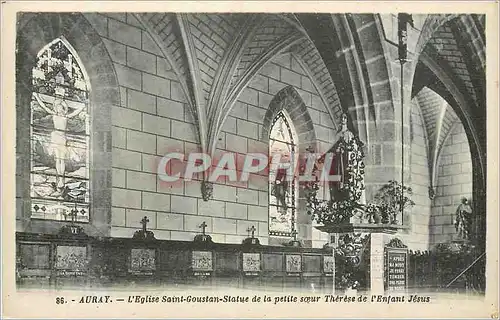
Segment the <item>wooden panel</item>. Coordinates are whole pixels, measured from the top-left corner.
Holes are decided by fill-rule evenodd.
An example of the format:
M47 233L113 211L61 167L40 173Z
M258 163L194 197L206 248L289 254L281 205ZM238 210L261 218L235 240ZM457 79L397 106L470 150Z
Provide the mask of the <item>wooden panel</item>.
M304 255L303 258L304 270L302 271L307 272L315 272L320 273L321 271L321 256L317 255Z
M217 271L221 270L228 271L237 271L240 269L239 266L240 265L239 258L239 252L216 252L216 269Z
M18 286L24 289L49 289L51 285L49 277L45 277L24 277L18 281Z
M243 288L248 289L256 289L260 288L261 284L261 278L258 276L245 276L242 281Z
M200 286L232 287L267 290L271 292L279 292L301 288L306 292L312 292L318 287L331 288L331 277L326 278L323 268L325 264L323 259L332 259L319 249L266 246L246 247L234 244L216 244L204 246L187 241L173 241L159 240L147 243L131 239L91 238L62 238L58 236L23 234L17 233L19 266L18 271L18 283L20 287L48 287L56 288L85 286L90 284L97 287L116 287L148 284L168 287L193 285ZM133 264L142 259L143 262L135 263L138 268L150 270L149 274L129 272ZM76 272L63 268L83 269ZM141 252L148 252L141 257ZM248 259L245 264L245 255ZM291 264L290 259L296 262Z
M215 286L222 288L237 288L241 286L240 279L239 277L229 276L224 277L220 276L219 276L215 278Z
M64 288L81 289L81 288L86 286L87 285L87 281L86 277L80 276L76 276L78 277L59 277L55 280L55 284L56 288Z
M284 280L284 289L297 289L301 287L301 277L299 276L287 276Z
M186 270L191 267L190 251L161 251L160 256L160 270Z
M281 254L272 254L264 253L262 259L263 257L263 270L266 271L275 271L282 272L283 270L283 255Z
M321 279L321 277L303 277L302 286L307 291L313 292L320 291L322 286Z
M23 268L34 269L48 269L50 266L50 245L40 244L21 244L19 250L19 256L21 265Z
M110 268L108 271L111 276L126 275L130 261L130 256L129 249L122 247L114 247L116 248L110 247L112 248L105 248L109 258L109 262Z
M273 291L283 291L283 276L274 276L271 274L263 274L261 281L262 288L266 290Z

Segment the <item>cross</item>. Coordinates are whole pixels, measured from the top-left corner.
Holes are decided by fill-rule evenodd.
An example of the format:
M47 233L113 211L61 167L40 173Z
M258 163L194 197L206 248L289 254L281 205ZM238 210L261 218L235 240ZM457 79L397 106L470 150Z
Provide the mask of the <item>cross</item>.
M205 223L205 221L203 221L203 223L198 227L201 228L202 228L202 234L205 235L205 230L208 225Z
M146 217L148 216L144 216L142 220L141 219L142 229L143 233L146 234L146 228L147 224L149 221L150 220Z
M256 230L256 229L253 225L247 229L247 232L251 232L252 234L251 238L254 238L254 234Z
M293 237L295 241L297 241L297 237L298 233L296 230L293 230L291 233L291 234Z

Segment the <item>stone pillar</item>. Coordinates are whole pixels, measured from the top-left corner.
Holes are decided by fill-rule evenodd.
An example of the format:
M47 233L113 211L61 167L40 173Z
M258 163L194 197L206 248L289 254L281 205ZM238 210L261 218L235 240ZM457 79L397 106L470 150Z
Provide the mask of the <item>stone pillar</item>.
M370 252L370 286L371 294L384 294L384 235L381 233L371 233Z

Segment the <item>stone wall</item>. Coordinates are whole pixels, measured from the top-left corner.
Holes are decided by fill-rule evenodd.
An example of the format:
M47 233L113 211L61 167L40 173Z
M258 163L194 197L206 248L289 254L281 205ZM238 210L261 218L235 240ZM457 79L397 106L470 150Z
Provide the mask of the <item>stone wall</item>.
M424 125L420 109L417 105L413 104L411 110L412 127L411 136L411 187L413 191L413 200L416 204L411 210L410 218L411 232L410 236L407 238L409 247L413 250L426 250L429 242L429 225L431 201L429 197L428 188L430 185L428 159L425 131Z
M460 123L456 123L446 140L443 147L439 161L436 196L432 204L432 213L430 223L430 239L431 245L449 241L455 239L456 231L454 226L456 209L460 204L462 196L471 200L472 196L472 166L470 150L466 134L463 127Z
M277 93L291 85L299 94L306 107L314 129L315 141L311 141L310 132L298 135L299 152L305 152L305 148L309 146L315 147L318 152L326 152L331 145L335 134L334 125L315 87L298 60L292 54L286 54L276 57L261 70L252 80L246 89L242 92L231 113L225 122L219 139L218 152L236 152L242 154L254 152L268 154L267 138L263 136L269 128L264 128L263 125L270 103ZM233 186L216 185L214 194L216 199L226 201L226 218L237 218L236 225L258 225L258 235L267 239L268 235L268 180L266 176L252 176L247 185ZM305 240L309 245L322 246L328 237L312 227L310 217L304 213L303 203L299 200L299 209L297 213L297 225L300 239ZM239 242L246 235L245 228L237 229L237 234L233 236L226 236L226 240ZM277 238L270 241L276 244L289 240L285 238ZM298 133L303 123L292 123ZM228 199L231 195L235 196Z
M159 239L190 240L200 231L199 226L204 220L208 226L207 231L217 243L240 243L248 234L247 229L253 225L262 244L269 244L268 223L268 185L266 176L252 176L248 183L215 182L212 201L203 201L201 194L201 184L200 180L182 181L173 185L166 185L156 177L156 168L161 156L170 151L176 151L187 155L193 151L199 151L195 126L179 83L168 62L161 57L162 53L132 14L91 14L91 20L100 33L113 60L121 90L121 105L113 107L113 179L111 237L130 237L139 227L141 218L147 216L150 221L148 225ZM268 152L267 142L261 141L264 117L271 101L282 88L292 86L300 95L312 120L319 150L327 150L335 132L333 123L312 82L297 60L289 54L278 57L263 67L241 94L230 115L225 121L218 143L214 159L219 159L223 152L236 152L241 155L251 152ZM315 246L323 246L327 237L312 229L309 217L298 217L299 238L305 239L310 246L313 239L318 240ZM285 242L290 239L282 238L277 243Z
M120 105L113 106L112 117L113 130L112 135L113 150L112 165L113 169L112 186L111 237L129 237L139 228L142 217L147 216L149 220L148 228L153 229L158 239L193 240L190 232L199 230L196 216L184 216L183 213L196 213L199 200L182 197L186 191L182 185L166 189L160 185L156 173L158 161L168 151L176 149L182 152L186 149L196 149L197 141L194 125L187 108L186 100L175 75L160 50L137 19L132 14L115 13L111 14L87 14L86 16L100 34L113 61L120 87L121 98Z
M264 174L251 176L250 181L243 183L233 183L223 180L215 182L212 201L203 201L200 178L168 185L157 178L158 161L168 152L176 151L186 155L200 150L197 132L197 122L193 119L181 82L160 49L135 15L128 13L84 13L83 17L91 24L112 62L110 69L118 83L120 100L108 102L105 107L93 102L94 118L111 120L112 149L110 156L104 155L92 164L94 169L111 162L112 177L104 180L103 189L109 190L106 183L112 182L111 203L99 208L102 232L107 233L107 224L111 226L109 232L112 237L130 237L140 226L140 220L146 215L149 219L149 226L159 239L192 240L202 222L208 224L207 231L217 243L239 243L248 235L247 228L254 226L262 244L280 244L290 239L268 236L268 177ZM326 152L333 143L337 129L315 84L322 80L312 77L305 57L292 47L291 52L276 56L254 75L247 87L242 90L228 117L224 121L213 156L216 161L226 152L238 153L237 166L241 166L243 154L255 152L268 154L269 117L281 107L289 112L298 137L299 153L303 153L307 147L313 147L318 152ZM457 126L447 139L442 151L438 170L437 195L432 204L428 196L429 176L427 147L424 126L417 105L411 107L411 141L405 127L405 143L411 142L405 153L406 182L411 180L416 205L409 215L410 230L400 234L412 249L426 249L428 245L448 240L454 235L453 219L455 210L462 196L471 197L472 171L469 148L463 127ZM396 56L396 47L388 42L379 56L370 58L368 64L388 69L388 78L370 84L376 94L374 107L356 127L365 129L364 136L371 137L366 149L367 161L367 201L371 199L376 189L388 180L400 178L400 123L393 100L399 103L399 71L380 64L379 57ZM204 98L208 95L215 68L214 61L220 61L222 40L214 32L214 39L210 39L202 29L194 33L195 41L213 49L197 52L203 61L200 65L200 81ZM309 246L321 247L329 237L317 231L305 212L303 195L299 187L297 215L298 236ZM90 55L105 56L99 50L88 49ZM393 96L382 101L390 88L394 91ZM87 68L100 72L98 65L88 64ZM28 195L18 195L18 208L23 206L21 198ZM28 190L18 183L19 194ZM112 114L106 118L101 115L110 109ZM281 96L296 94L290 99ZM367 49L371 43L363 41Z

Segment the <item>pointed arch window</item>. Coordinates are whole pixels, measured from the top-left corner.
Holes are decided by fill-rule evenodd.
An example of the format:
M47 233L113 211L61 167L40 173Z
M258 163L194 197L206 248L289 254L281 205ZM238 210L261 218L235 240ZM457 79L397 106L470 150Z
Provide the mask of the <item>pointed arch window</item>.
M44 47L37 56L36 64L32 71L31 124L30 128L31 150L31 182L30 189L32 218L43 219L82 222L89 222L89 154L90 134L89 111L89 94L90 88L87 75L74 50L63 37L56 39Z
M281 155L281 161L276 167L271 166L269 184L269 234L279 236L290 236L296 229L296 212L298 187L294 171L295 165L298 159L297 148L297 137L290 119L285 111L280 111L274 119L272 123L269 140L269 155L271 159L277 155Z

